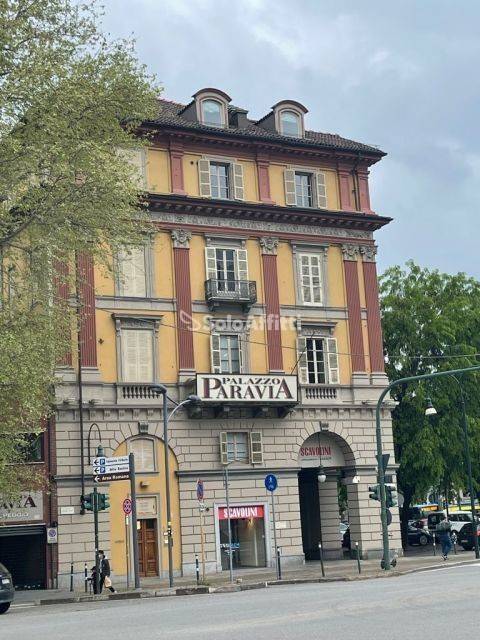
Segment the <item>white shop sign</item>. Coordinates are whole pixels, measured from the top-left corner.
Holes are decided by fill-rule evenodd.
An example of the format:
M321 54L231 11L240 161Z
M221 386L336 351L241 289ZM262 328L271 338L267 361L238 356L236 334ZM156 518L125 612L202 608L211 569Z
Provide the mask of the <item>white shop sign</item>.
M304 468L309 467L318 467L321 465L325 467L341 467L345 466L345 459L340 447L332 438L327 435L321 434L322 435L315 434L306 439L300 449L299 458L299 465Z
M291 375L267 375L237 374L197 374L196 383L196 392L203 402L212 402L257 403L261 402L283 404L288 403L292 404L297 402L297 376Z
M42 492L26 492L21 494L19 499L10 501L6 500L0 501L0 522L18 522L43 521L43 496Z

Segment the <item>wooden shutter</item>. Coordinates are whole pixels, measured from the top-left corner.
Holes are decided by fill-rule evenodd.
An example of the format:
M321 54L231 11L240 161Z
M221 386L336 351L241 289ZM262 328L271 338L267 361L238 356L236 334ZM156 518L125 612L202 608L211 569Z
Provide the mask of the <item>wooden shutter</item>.
M237 280L248 280L248 265L247 250L243 249L236 249L236 256L237 272L236 276Z
M146 179L146 150L142 148L138 149L120 149L120 156L124 158L129 164L132 170L132 178L139 189L143 190L147 188Z
M221 373L220 343L220 336L217 334L211 334L211 365L212 373Z
M243 165L236 163L232 163L233 187L234 199L239 200L244 200L244 178Z
M321 172L316 172L316 179L317 205L318 208L327 208L327 203L326 180L325 173Z
M216 251L215 247L206 247L205 250L206 277L206 279L217 279L216 255Z
M251 464L263 464L263 454L262 433L258 431L259 432L253 432L253 430L250 434L250 460Z
M228 460L227 439L227 432L220 432L220 452L221 464L225 465L228 464Z
M145 257L145 248L142 246L134 246L129 249L125 248L118 253L119 283L119 289L121 295L127 296L146 297L146 280Z
M242 335L238 335L237 338L238 338L239 360L239 365L240 371L242 374L244 370L245 354L244 350L245 346L245 340L244 340Z
M337 340L334 338L327 338L325 341L327 348L327 356L328 372L329 384L339 384L339 366L338 361Z
M295 206L296 204L295 174L295 171L287 169L284 172L285 196L286 206Z
M123 381L128 382L138 382L138 362L137 339L137 331L133 330L123 330L121 334L122 348Z
M204 159L198 160L199 186L200 196L205 197L211 197L210 167L210 162Z
M135 333L137 333L138 357L138 368L139 382L153 382L153 332L149 330L140 330Z
M307 345L305 337L297 337L297 354L298 362L297 366L298 376L300 384L308 384L308 370L306 348Z
M134 247L130 258L133 265L133 295L139 297L146 297L146 279L145 256L145 249L144 245L139 247Z

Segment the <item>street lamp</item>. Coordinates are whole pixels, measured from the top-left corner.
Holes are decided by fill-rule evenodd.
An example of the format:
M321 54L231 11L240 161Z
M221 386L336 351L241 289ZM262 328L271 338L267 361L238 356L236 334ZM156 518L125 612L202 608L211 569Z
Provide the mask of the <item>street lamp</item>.
M163 429L164 451L165 480L166 484L165 490L166 494L167 535L168 549L169 585L173 588L173 565L172 542L171 502L168 445L168 423L175 413L181 408L187 405L196 405L201 403L201 399L195 395L190 395L183 401L178 403L168 396L166 387L161 384L150 385L150 390L159 395L163 395ZM168 413L168 399L176 405L170 413Z
M455 380L458 385L460 393L460 399L462 414L462 424L464 439L464 451L468 482L468 487L470 496L470 500L472 520L472 530L476 559L480 559L480 551L477 530L477 523L475 507L475 500L473 486L473 482L469 441L468 427L468 423L466 414L465 399L463 387L460 381L453 373L450 377ZM430 400L428 397L425 415L434 415L437 413Z
M432 403L431 398L426 398L426 403L425 416L432 416L437 414L437 412L435 408Z

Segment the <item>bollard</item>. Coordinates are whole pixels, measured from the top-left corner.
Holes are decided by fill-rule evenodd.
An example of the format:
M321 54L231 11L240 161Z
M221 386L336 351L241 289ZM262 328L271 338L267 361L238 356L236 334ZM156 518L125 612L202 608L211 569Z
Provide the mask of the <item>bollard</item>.
M322 545L320 542L318 546L319 547L319 551L321 567L322 577L325 577L324 563L323 558L323 552Z
M361 574L361 567L359 551L359 543L355 541L355 545L357 562L358 573Z
M198 586L200 582L200 578L199 561L198 554L195 554L195 562L196 580Z
M436 545L435 532L433 532L433 555L436 556Z
M73 592L74 588L73 589L74 573L74 565L72 560L70 567L70 592Z
M281 567L281 556L280 547L277 547L277 551L276 549L277 555L277 576L278 580L281 580L282 578Z
M86 594L88 591L88 576L87 563L85 563L84 566L84 590Z

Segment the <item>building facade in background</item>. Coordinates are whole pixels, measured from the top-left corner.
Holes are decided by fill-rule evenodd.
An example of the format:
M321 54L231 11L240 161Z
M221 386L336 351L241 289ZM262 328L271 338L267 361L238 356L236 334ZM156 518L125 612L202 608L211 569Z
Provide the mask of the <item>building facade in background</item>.
M261 119L254 121L221 90L203 89L186 105L160 100L158 119L142 126L150 146L131 156L148 197L151 231L141 246L127 247L114 257L112 274L94 265L88 256L78 257L82 307L81 338L85 493L93 487L85 439L90 429L92 453L100 441L107 455L136 454L140 567L142 576L166 575L167 566L164 457L160 400L150 389L151 383L162 382L176 402L195 392L203 399L202 407L178 412L170 423L169 453L172 493L174 565L177 573L193 573L195 554L200 552L200 519L195 482L204 481L206 566L209 573L227 568L228 531L223 472L228 464L234 567L265 567L273 563L273 520L264 478L268 472L277 475L276 532L285 565L317 559L320 541L328 557L341 557L340 515L349 520L352 541L357 541L363 557L381 556L381 536L379 504L370 500L368 486L376 482L374 407L385 383L373 233L390 221L371 210L368 183L369 168L385 155L374 147L306 129L307 109L293 100L280 101ZM92 514L80 514L82 465L76 352L74 348L61 368L62 383L58 385L56 424L59 576L62 583L73 560L76 574L94 559ZM101 547L107 550L115 575L126 575L128 537L121 505L129 491L128 482L116 482L104 488L110 495L111 508L100 516ZM384 444L395 470L389 406L383 412ZM391 525L392 547L401 548L397 512ZM326 482L318 483L319 470L326 473Z

